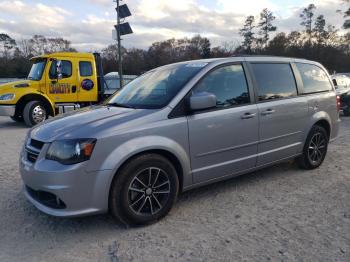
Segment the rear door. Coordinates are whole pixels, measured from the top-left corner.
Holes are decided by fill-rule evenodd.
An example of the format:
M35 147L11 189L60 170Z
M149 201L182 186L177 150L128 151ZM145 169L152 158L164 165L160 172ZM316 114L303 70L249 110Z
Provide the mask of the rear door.
M303 134L308 118L308 103L305 97L298 96L297 83L290 63L275 63L263 62L255 63L253 62L249 64L254 76L255 88L257 96L259 117L259 134L258 157L257 165L260 166L267 164L293 156L300 152L303 144Z
M98 92L97 77L96 70L95 61L88 59L79 59L78 64L78 88L77 86L78 94L78 101L81 102L94 102L98 100Z
M252 102L244 70L242 64L232 64L222 66L213 70L206 75L202 79L193 90L193 92L209 92L216 95L217 99L217 106L210 110L196 112L188 117L189 137L191 156L191 164L193 172L194 183L198 183L232 174L255 167L256 161L258 134L258 125L257 106Z

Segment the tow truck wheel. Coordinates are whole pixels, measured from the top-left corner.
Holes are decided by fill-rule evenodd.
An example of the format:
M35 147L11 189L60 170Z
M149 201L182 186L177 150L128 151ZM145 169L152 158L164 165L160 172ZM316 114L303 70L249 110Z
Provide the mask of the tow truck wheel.
M26 125L30 127L31 127L40 123L44 121L48 118L48 114L44 104L42 102L38 101L30 101L32 102L28 102L24 108L23 113L23 117Z

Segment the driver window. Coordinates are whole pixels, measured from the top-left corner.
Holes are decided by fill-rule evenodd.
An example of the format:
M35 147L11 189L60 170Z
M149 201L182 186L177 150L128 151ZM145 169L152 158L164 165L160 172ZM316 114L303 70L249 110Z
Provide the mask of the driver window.
M62 78L68 78L72 76L72 64L71 62L66 60L62 60L61 62L62 72ZM52 79L56 79L57 77L57 60L53 60L51 64L51 65L49 73L49 78Z
M217 108L223 108L245 104L250 103L250 99L246 80L244 71L242 65L238 64L236 65L232 65L221 67L207 74L199 83L194 89L193 93L200 92L207 92L211 93L215 95L217 99Z

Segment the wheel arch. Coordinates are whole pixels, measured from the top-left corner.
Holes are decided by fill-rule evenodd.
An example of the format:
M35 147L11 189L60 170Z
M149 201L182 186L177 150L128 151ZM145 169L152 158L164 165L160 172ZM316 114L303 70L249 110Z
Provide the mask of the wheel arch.
M39 101L43 102L45 106L49 111L50 112L48 112L50 116L55 116L54 104L49 100L49 98L44 95L40 94L31 93L23 96L22 96L16 104L16 113L14 114L21 115L25 106L28 102L36 100Z
M179 181L179 188L180 192L181 192L183 188L184 178L184 171L181 162L175 154L167 150L163 149L148 149L134 154L123 161L122 163L117 169L113 177L113 179L117 176L119 171L128 163L134 159L140 156L148 154L156 154L161 156L167 159L174 167L177 173Z
M331 126L329 122L325 119L321 119L317 121L314 125L315 127L316 125L319 126L323 127L326 131L328 136L328 139L330 139L331 130Z

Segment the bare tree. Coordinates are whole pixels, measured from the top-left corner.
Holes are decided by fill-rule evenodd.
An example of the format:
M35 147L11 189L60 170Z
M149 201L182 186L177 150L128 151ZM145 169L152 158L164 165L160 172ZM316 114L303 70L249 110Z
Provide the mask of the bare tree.
M0 51L3 57L8 58L9 58L10 54L10 52L16 48L17 47L16 42L15 40L8 35L3 33L1 34L0 35Z

